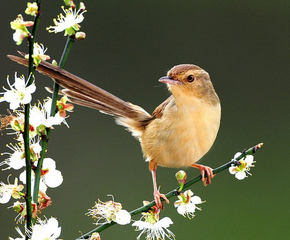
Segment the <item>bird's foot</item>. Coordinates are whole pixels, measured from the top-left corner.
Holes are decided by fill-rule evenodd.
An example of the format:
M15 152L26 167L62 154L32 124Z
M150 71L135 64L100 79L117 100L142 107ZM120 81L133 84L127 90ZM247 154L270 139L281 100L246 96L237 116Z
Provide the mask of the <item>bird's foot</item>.
M211 180L215 175L213 173L213 169L207 166L202 165L198 164L193 164L190 166L200 169L201 174L202 178L203 179L201 179L205 187L206 186L209 184L211 184ZM206 176L205 178L205 174L206 172Z
M214 176L213 171L213 169L207 166L205 166L201 165L200 171L202 176L202 181L205 187L206 186L209 184L211 184L211 180ZM205 172L206 174L207 177L205 177Z
M163 204L161 198L165 200L167 204L168 202L169 204L169 201L165 195L160 193L158 190L155 190L154 193L154 198L157 208L163 210Z

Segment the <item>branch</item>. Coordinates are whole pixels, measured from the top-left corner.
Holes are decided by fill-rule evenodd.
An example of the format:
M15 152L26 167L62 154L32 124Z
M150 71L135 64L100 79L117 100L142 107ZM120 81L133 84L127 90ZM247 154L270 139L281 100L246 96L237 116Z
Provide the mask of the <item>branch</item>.
M213 173L216 174L226 169L227 169L233 165L239 165L239 160L240 160L246 156L252 154L254 154L257 150L263 146L263 142L258 144L252 147L247 150L244 150L239 156L227 163L220 166L213 170ZM95 232L99 233L104 230L116 224L116 222L109 222L111 223L106 223L102 224L96 228L76 239L76 240L89 239L91 235ZM130 214L132 216L136 215L142 212L146 212L156 205L155 201L153 201L148 204L131 211ZM196 183L202 179L202 175L199 175L184 184L183 189L187 188ZM168 198L168 199L174 196L180 195L179 194L179 186L171 191L164 195ZM160 200L164 201L163 199Z
M41 172L42 166L46 151L48 143L48 141L50 137L51 130L52 129L48 128L46 130L47 134L41 140L41 145L42 149L36 170L35 171L35 184L34 195L33 197L34 201L37 201L38 197L39 188ZM63 69L64 68L73 44L75 41L74 37L68 36L67 41L65 46L59 63L59 67ZM56 105L60 86L55 81L53 86L52 101L50 114L51 116L55 116L56 112ZM79 7L79 2L78 0L77 6Z
M24 147L26 167L26 208L27 213L26 218L26 225L27 229L31 229L34 220L32 216L32 191L31 180L32 178L31 173L32 167L30 159L30 146L29 135L30 127L29 122L30 108L30 104L25 104L24 111L25 118L24 123L24 134L23 132ZM32 58L33 53L35 38L37 31L40 19L40 11L36 16L35 18L33 27L31 35L28 38L29 51L29 55L28 78L27 86L31 85L33 83L34 77L34 72L35 70L33 60L33 56ZM36 1L40 10L40 0ZM28 239L27 235L25 238Z
M35 202L37 202L38 196L40 179L42 166L46 151L51 132L51 128L47 128L46 131L47 132L46 136L43 136L41 140L41 145L42 149L36 170L35 171L35 185L34 194L33 198ZM70 37L68 37L68 39L64 48L63 54L60 61L60 67L63 68L67 59L73 43L74 43L74 40ZM58 95L59 90L59 86L58 84L54 82L52 97L51 112L51 116L54 116L56 113L56 106Z

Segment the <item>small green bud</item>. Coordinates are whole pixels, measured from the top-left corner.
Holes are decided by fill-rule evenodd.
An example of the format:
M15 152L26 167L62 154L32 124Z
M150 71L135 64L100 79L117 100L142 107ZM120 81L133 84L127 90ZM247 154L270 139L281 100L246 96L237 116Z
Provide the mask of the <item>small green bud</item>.
M180 186L179 192L180 191L182 190L184 185L187 178L187 175L185 171L181 170L177 172L175 176Z
M42 137L46 137L47 136L47 132L46 127L42 124L40 125L36 128L38 134Z
M53 60L52 63L52 65L57 66L58 66L58 64L56 60Z

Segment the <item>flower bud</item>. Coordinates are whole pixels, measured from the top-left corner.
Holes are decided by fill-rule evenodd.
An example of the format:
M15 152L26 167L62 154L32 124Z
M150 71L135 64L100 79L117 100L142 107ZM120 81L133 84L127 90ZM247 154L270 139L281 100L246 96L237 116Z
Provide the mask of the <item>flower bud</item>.
M175 176L180 186L179 192L180 191L184 188L183 187L185 182L187 178L187 175L185 171L181 170L177 172Z
M52 65L57 66L58 66L58 64L56 60L52 60Z
M83 32L78 32L75 34L75 38L78 40L84 40L86 36L87 35Z
M46 127L42 124L38 126L37 126L36 130L40 137L41 136L43 138L45 138L47 136L47 132Z
M67 6L74 7L75 5L73 1L74 0L64 0L65 5Z
M38 6L36 2L31 3L29 2L27 3L27 7L25 11L25 12L27 15L36 16L36 15L38 11Z
M89 240L101 240L99 233L96 232L92 234Z
M39 191L38 202L39 203L38 207L39 211L41 211L46 208L52 204L52 202L51 198L44 193L45 192Z
M82 2L80 2L80 9L83 11L87 10L86 9L86 7L84 3Z

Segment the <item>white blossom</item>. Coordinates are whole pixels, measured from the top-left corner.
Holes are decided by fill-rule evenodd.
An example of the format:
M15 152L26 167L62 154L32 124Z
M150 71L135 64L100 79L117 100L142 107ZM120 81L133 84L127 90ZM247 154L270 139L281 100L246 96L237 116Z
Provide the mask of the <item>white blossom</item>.
M58 226L58 222L56 218L50 218L50 219L43 221L39 219L38 218L37 224L34 225L32 231L32 233L30 237L30 240L57 240L61 233L61 227Z
M14 110L20 106L20 104L26 104L30 103L32 98L31 94L35 92L36 88L34 83L30 84L28 87L26 82L25 84L25 80L24 76L17 77L17 73L15 73L15 83L11 85L10 80L9 82L9 77L7 77L7 82L10 88L10 90L6 89L3 87L6 92L1 94L4 94L2 98L0 101L1 102L5 101L10 103L10 106L9 106L11 110Z
M122 209L118 211L115 215L115 222L120 225L125 225L130 223L131 221L131 216L129 212L125 210Z
M247 155L247 156L243 158L240 160L239 161L240 164L237 166L231 165L233 166L229 167L229 172L234 175L238 180L242 180L247 177L247 174L251 175L250 171L249 173L251 167L254 167L253 163L255 163L254 161L254 157L251 155ZM234 159L235 159L242 154L239 152L234 155Z
M137 240L139 240L142 234L145 233L146 235L145 239L148 240L156 240L168 238L170 240L171 240L175 239L174 234L167 228L172 224L173 224L172 220L168 217L166 217L154 223L146 222L148 221L144 221L138 220L140 221L136 221L131 225L136 227L136 231L137 230L142 232L138 235Z
M8 203L12 196L15 199L19 199L20 197L19 191L20 192L23 190L24 186L22 185L18 185L18 180L19 179L15 178L14 184L10 184L9 181L9 176L8 179L8 184L6 184L2 182L0 182L0 203L3 204Z
M195 205L199 204L203 203L203 202L200 197L196 196L192 196L194 195L192 191L190 190L188 190L178 195L179 200L174 203L174 205L177 209L177 212L185 217L192 218L194 217L195 209L202 210Z
M86 12L82 10L84 9L79 9L77 12L75 8L74 11L72 8L66 9L65 10L62 6L63 12L65 13L65 17L62 13L58 15L57 19L53 19L55 26L50 26L46 29L50 32L58 33L59 32L65 31L65 36L68 35L70 36L80 29L80 27L79 22L80 24L83 20L84 18L83 14Z

